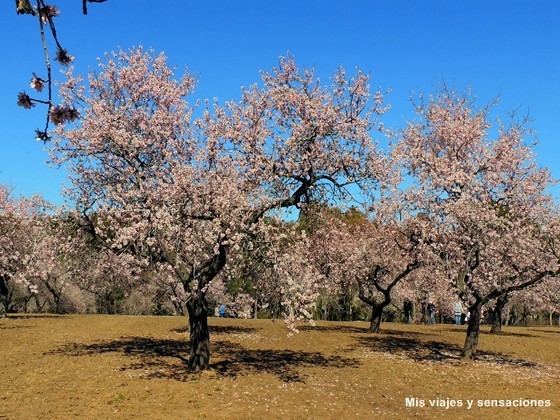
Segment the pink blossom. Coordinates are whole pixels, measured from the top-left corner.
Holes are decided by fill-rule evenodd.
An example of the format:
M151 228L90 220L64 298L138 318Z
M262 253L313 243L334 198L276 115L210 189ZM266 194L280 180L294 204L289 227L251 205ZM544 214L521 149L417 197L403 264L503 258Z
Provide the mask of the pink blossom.
M46 6L40 9L40 15L42 20L45 25L48 21L48 20L58 16L60 12L56 6L48 5L46 5Z
M33 77L30 83L30 87L38 92L41 92L44 88L45 87L44 82L46 82L42 79L38 77L37 77L35 73L33 73Z
M67 53L69 52L65 49L58 49L57 52L56 56L54 60L59 62L60 64L64 66L68 66L74 59L75 58Z
M78 118L79 118L79 113L75 109L68 106L56 106L51 108L49 115L52 122L56 125L63 124L67 122L71 122Z
M18 95L18 100L17 105L22 107L26 109L30 109L36 105L33 103L31 98L24 92L19 92Z

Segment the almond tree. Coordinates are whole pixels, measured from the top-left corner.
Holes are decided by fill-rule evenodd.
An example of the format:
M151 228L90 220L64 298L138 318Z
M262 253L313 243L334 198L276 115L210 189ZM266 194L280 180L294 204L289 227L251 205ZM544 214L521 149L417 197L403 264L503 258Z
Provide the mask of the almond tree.
M430 261L426 263L419 269L410 274L410 278L395 288L394 295L401 301L407 299L417 305L417 309L415 317L419 322L425 322L428 316L427 310L427 306L431 301L440 313L447 317L452 318L453 314L452 309L452 302L457 300L456 292L451 283L447 280L444 267L437 263L437 257L432 253Z
M9 282L10 274L8 268L9 262L7 258L9 245L11 241L10 237L11 227L11 222L9 219L11 211L10 192L6 186L0 184L0 259L0 317L5 316L7 309L7 305L9 293L8 280Z
M411 217L398 218L395 212L396 208L392 202L395 196L390 199L378 200L373 218L369 219L364 215L360 223L351 222L343 217L336 217L332 211L322 211L320 223L316 223L313 236L313 253L315 262L330 284L331 291L356 286L361 301L370 306L372 311L369 332L379 333L384 310L392 301L396 287L406 282L415 271L428 261L431 250L425 234L425 228L423 218Z
M468 94L461 95L444 88L416 108L420 119L407 125L396 151L411 177L410 200L415 203L415 210L423 213L431 219L435 230L434 237L440 237L442 261L460 296L467 302L471 317L461 358L472 359L476 355L482 306L492 300L526 288L560 272L559 250L553 238L557 237L558 225L553 216L555 205L546 191L552 180L548 171L537 167L526 119L519 122L512 120L509 126L500 123L493 131L489 116L491 105L478 109Z
M554 313L560 313L560 282L555 280L554 278L549 278L542 283L538 285L534 292L534 293L538 298L540 305L538 306L549 312L549 325L552 326L553 322ZM558 323L560 326L560 317Z
M193 370L208 369L210 356L206 293L210 283L221 273L230 257L243 249L249 249L257 232L271 231L271 225L263 220L272 213L283 208L292 208L317 197L347 199L347 186L358 184L369 189L385 173L384 161L369 136L378 115L384 111L381 92L370 93L367 76L360 73L349 80L342 69L334 75L331 88L321 86L311 70L299 70L291 58L282 58L274 72L262 72L262 84L243 90L241 101L206 108L201 118L193 119L193 108L185 99L195 88L194 78L188 73L177 81L162 55L155 56L140 49L108 55L98 74L90 74L87 91L80 79L71 75L61 89L65 106L83 116L73 124L61 125L53 142L52 158L55 163L67 163L74 177L70 194L96 242L118 254L132 255L144 264L155 267L171 281L181 283L185 292L190 328L190 349L189 368Z
M0 312L2 316L8 311L9 303L11 296L10 283L15 282L22 284L32 295L38 292L38 286L30 274L33 269L34 250L35 246L40 239L36 235L41 225L45 212L46 203L39 195L31 198L20 197L16 198L11 196L11 190L4 185L0 185Z
M549 318L549 325L552 326L553 322L554 313L560 311L560 282L555 278L551 277L535 285L522 291L517 293L518 300L522 302L533 312L542 313L547 311Z

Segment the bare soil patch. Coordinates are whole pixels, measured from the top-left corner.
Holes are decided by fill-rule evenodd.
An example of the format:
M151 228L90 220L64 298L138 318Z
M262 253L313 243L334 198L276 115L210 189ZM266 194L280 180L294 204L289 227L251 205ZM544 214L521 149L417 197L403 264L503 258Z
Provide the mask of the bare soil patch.
M129 418L138 416L144 419L189 418L411 418L560 418L560 328L506 328L503 335L493 337L485 326L480 341L480 361L463 363L458 357L465 335L464 327L445 325L428 326L385 323L381 334L373 335L366 332L366 324L361 322L343 323L321 322L315 327L303 325L299 334L290 337L282 321L258 320L210 319L212 351L211 370L198 375L189 374L185 368L189 348L185 318L85 315L59 316L30 316L9 316L0 320L0 419L101 418ZM510 401L550 400L550 407L478 407L478 403L486 404L486 400ZM431 407L429 401L438 399L441 404L461 400L463 407ZM406 397L424 400L426 407L406 407ZM474 401L471 409L466 408L467 400Z

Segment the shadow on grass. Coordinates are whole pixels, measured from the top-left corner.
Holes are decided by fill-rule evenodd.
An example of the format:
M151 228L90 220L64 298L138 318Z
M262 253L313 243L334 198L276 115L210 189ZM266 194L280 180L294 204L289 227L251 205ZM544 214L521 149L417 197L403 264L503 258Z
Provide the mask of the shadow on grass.
M560 329L553 330L552 328L558 328L555 326L553 327L549 327L551 328L550 330L540 329L534 329L533 331L546 333L559 334L560 334Z
M57 314L15 314L11 313L7 315L8 320L9 319L40 319L44 318L49 319L66 318L66 316L65 315Z
M363 327L353 326L340 325L326 326L313 326L308 325L304 326L298 326L298 330L303 331L315 331L329 333L338 332L346 334L354 334L359 333L366 334L370 334L367 326ZM383 334L393 335L398 336L416 336L429 335L429 332L406 331L390 329L383 328L383 325L381 330Z
M511 336L520 337L533 338L537 336L533 334L524 333L520 333L504 330L499 333L491 333L490 328L481 328L480 331L481 334L489 335L504 336ZM455 333L466 334L467 328L467 324L462 326L455 326L445 329L440 329L441 332L445 331ZM484 327L491 327L487 324L485 324ZM509 327L504 327L507 328Z
M229 334L248 333L255 332L256 328L251 327L233 326L224 326L210 325L209 330L211 334ZM182 326L184 327L175 328L170 331L180 333L189 333L189 326Z
M360 345L367 347L375 351L401 355L420 363L425 362L460 362L461 347L448 343L436 341L423 341L416 338L409 338L397 336L385 335L380 335L371 335L367 337L360 337L358 341ZM495 363L521 367L536 367L539 365L533 362L511 357L505 354L493 352L487 352L478 350L477 355L477 360L483 362Z
M429 332L408 331L385 329L382 328L381 331L384 334L392 336L407 337L417 337L432 334L428 331ZM368 330L368 334L370 334L369 332Z
M330 333L334 332L347 333L367 333L367 327L362 327L342 325L317 326L304 325L302 326L297 326L298 330L303 331L314 331Z
M518 337L533 338L538 337L538 334L517 333L516 332L506 331L503 330L499 333L491 333L488 329L488 331L484 330L480 330L481 334L497 336L505 336Z
M227 341L216 341L211 343L212 360L217 360L209 366L219 375L233 378L254 373L268 373L276 376L286 382L304 382L303 377L299 371L302 367L321 367L328 368L359 367L359 360L337 356L325 356L318 352L308 352L284 350L250 350L238 344ZM88 356L109 353L118 353L126 357L134 357L135 361L120 370L143 370L142 377L171 379L188 383L196 377L186 369L189 353L189 344L186 340L158 339L143 337L124 337L118 340L87 344L71 344L46 353L44 355Z
M9 322L0 322L0 329L29 329L33 327L27 325L23 325L13 324Z

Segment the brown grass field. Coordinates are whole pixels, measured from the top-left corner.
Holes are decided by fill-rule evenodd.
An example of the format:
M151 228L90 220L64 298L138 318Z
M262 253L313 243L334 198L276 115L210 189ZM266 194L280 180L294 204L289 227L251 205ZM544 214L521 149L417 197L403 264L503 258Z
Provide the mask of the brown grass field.
M316 327L302 326L299 334L289 337L282 321L210 319L212 348L211 371L196 375L189 374L184 367L188 352L188 335L186 318L86 315L58 316L13 315L0 321L0 419L133 418L149 419L342 418L493 418L560 419L560 327L506 328L502 336L488 335L486 326L480 340L480 361L462 363L457 356L464 339L464 327L445 325L428 326L384 323L382 335L367 334L365 323L319 322ZM521 400L550 400L550 407L477 407L489 400L503 400L505 404ZM430 407L429 399L462 401L463 407ZM427 407L406 407L405 397L423 399ZM468 400L473 400L473 407L467 409Z

